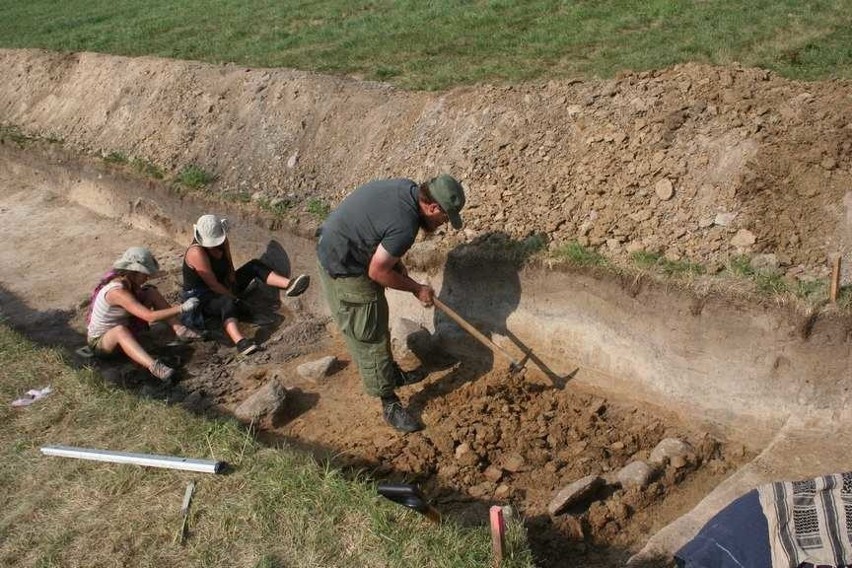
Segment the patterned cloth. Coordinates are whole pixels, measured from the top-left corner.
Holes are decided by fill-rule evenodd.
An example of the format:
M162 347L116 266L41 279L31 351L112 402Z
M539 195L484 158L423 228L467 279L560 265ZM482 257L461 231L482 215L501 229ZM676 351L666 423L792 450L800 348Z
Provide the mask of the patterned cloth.
M796 568L804 564L831 567L844 567L852 563L852 471L800 481L772 483L758 488L761 506L768 523L768 531L773 568Z

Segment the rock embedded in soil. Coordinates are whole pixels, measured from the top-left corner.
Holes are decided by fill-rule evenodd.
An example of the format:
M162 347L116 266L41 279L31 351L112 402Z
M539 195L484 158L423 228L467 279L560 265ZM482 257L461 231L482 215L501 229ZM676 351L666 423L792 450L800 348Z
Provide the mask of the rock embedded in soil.
M619 470L616 476L617 481L625 488L644 487L650 483L655 473L655 468L642 461L634 461Z
M667 178L661 178L655 185L655 192L658 198L663 201L666 201L672 198L674 191L672 182Z
M693 452L693 448L688 443L676 438L666 438L659 442L650 454L649 461L655 464L664 464L671 461L674 457L684 457Z
M320 380L328 375L330 370L337 360L335 356L326 356L320 359L302 364L297 367L297 373L304 378L315 382Z
M731 240L731 245L739 249L745 249L755 244L756 238L752 232L746 229L740 229Z
M548 505L548 510L551 515L558 515L573 505L578 503L592 496L597 489L604 485L604 479L597 475L590 475L576 481L561 489Z
M234 414L239 420L257 425L264 428L275 426L277 421L285 407L287 392L275 379L268 382L235 408Z

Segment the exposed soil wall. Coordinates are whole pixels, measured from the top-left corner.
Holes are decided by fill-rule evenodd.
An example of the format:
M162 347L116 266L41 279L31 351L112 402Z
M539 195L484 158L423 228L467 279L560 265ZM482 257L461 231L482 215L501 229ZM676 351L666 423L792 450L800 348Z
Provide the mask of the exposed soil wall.
M607 390L650 403L662 401L694 420L718 427L755 449L762 446L791 413L808 410L836 415L848 406L852 377L852 320L834 315L808 316L775 307L750 305L728 298L700 297L655 283L616 279L579 270L563 272L528 270L519 271L482 261L473 249L463 253L457 249L433 284L440 287L442 299L482 329L495 333L495 339L520 360L526 350L539 355L539 370L552 377L571 376L573 380L605 386ZM437 328L452 338L447 345L457 344L460 332L451 321L437 314L437 322L423 322L421 312L402 294L391 294L394 313ZM505 364L505 359L497 355L494 364Z
M593 384L646 403L664 402L687 416L759 450L790 414L805 408L821 412L838 413L847 406L852 378L852 321L833 313L806 315L782 308L748 304L742 300L714 296L702 297L651 281L633 281L580 269L557 271L525 268L491 258L474 243L460 245L444 257L433 250L432 242L420 242L412 252L421 268L418 277L430 280L448 304L520 360L526 351L534 355L527 367L552 381L574 380ZM0 153L1 181L8 184L48 178L55 190L95 212L180 243L189 243L192 222L211 206L198 194L185 194L93 159L75 157L60 147L43 145L35 152L7 146ZM314 239L277 226L275 217L222 206L241 234L235 246L237 261L247 259L274 237L285 244L295 269L314 274ZM436 333L445 349L482 349L441 312L422 309L405 294L393 291L389 292L394 320L409 319ZM323 314L326 308L314 292L299 301L308 311ZM497 366L507 363L500 355L480 352Z
M791 277L825 277L828 256L845 255L849 267L852 232L852 91L848 82L801 83L784 80L762 70L688 65L601 82L563 81L519 86L466 88L443 93L400 92L387 86L278 69L251 69L158 59L0 50L0 122L19 126L27 133L56 137L77 148L141 157L173 171L194 163L220 176L212 190L300 204L319 196L333 202L360 183L375 177L407 176L419 179L447 169L470 186L467 232L454 238L465 240L496 229L520 238L539 232L555 243L577 239L617 257L642 249L719 268L732 254L749 252L775 255L774 261Z

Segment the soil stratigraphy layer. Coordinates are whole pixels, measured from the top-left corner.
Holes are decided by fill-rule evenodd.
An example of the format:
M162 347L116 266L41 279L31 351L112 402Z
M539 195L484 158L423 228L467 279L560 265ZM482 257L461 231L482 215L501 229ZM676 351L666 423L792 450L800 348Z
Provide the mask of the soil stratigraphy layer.
M464 240L498 229L518 239L542 234L553 248L573 239L617 258L644 250L718 269L733 255L752 252L771 256L761 261L795 278L825 277L830 255L848 254L852 238L852 93L849 82L794 82L759 69L682 65L660 71L624 74L607 81L560 81L512 86L480 86L439 93L405 92L383 85L280 69L251 69L158 59L0 50L0 122L83 149L149 161L173 174L192 163L218 176L211 190L236 200L250 199L263 206L288 207L293 221L319 200L333 204L354 187L372 178L404 176L420 179L441 171L452 172L469 186L466 232L455 237ZM306 213L300 221L308 233L317 220Z

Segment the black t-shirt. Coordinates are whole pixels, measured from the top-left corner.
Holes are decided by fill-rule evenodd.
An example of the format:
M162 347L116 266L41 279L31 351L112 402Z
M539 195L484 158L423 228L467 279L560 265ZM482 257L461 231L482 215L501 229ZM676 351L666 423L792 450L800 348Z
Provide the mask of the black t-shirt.
M209 254L208 250L199 246L201 250L207 257L216 280L227 288L228 286L227 281L231 268L231 263L224 255L218 258L216 258ZM183 284L183 291L189 291L194 289L199 290L209 290L208 286L193 268L186 263L186 253L182 264Z
M418 203L418 186L414 181L407 179L391 179L370 182L358 188L345 198L323 223L318 248L318 256L321 264L329 274L335 277L348 276L366 275L371 258L380 244L394 257L402 257L414 243L420 227Z

